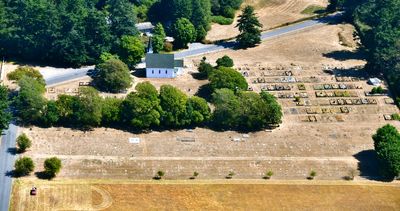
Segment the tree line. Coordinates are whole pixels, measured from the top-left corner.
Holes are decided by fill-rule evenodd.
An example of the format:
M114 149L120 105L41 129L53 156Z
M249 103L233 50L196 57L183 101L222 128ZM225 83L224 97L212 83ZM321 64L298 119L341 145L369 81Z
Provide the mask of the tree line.
M383 73L392 89L398 96L400 93L400 26L400 1L396 0L331 0L329 8L332 10L340 9L345 10L350 21L352 21L358 30L364 48L367 54L367 64L366 69L371 72L377 74ZM400 99L398 99L398 103L400 103Z
M226 130L259 130L268 127L280 124L282 116L282 111L281 107L274 96L266 92L257 93L248 91L248 85L246 80L241 73L232 68L234 65L233 60L227 56L224 56L216 60L217 66L213 67L204 57L199 65L198 70L202 77L208 78L209 82L208 87L211 93L211 101L215 108L212 117L212 122L215 128Z
M138 34L137 30L135 26L136 20L136 16L134 12L134 4L126 0L61 0L57 1L47 0L26 1L24 0L0 0L0 49L3 55L8 57L20 59L33 62L43 62L58 65L79 66L85 64L93 64L97 62L101 54L106 52L117 53L121 47L121 40L123 36L134 36Z
M248 85L242 74L230 67L224 67L233 65L233 61L228 57L223 57L218 60L219 67L212 67L209 73L210 86L213 90L212 99L215 109L212 111L207 101L203 98L196 96L188 96L177 88L170 85L162 85L159 91L149 82L140 83L135 87L135 91L130 93L124 99L114 98L102 98L97 90L92 87L81 87L77 96L60 95L57 100L48 100L44 97L45 85L41 77L32 77L38 75L37 70L32 70L26 67L19 68L8 77L18 75L19 92L13 99L12 104L15 109L15 114L23 124L34 124L48 127L53 126L64 126L88 129L88 128L102 126L119 127L123 125L133 130L139 131L153 129L176 129L188 127L203 126L218 129L251 130L258 130L268 126L280 123L282 115L280 106L272 95L265 93L258 94L247 92ZM114 87L116 91L120 91L121 87L127 88L132 84L128 69L119 59L109 59L96 67L99 71L99 75L94 76L94 85L101 89ZM203 61L201 65L209 64Z

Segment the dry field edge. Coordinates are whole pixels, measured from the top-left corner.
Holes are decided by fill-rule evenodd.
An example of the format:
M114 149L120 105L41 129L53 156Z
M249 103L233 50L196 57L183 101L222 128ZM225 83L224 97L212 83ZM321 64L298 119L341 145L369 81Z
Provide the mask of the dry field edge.
M157 181L143 180L60 180L48 181L29 179L15 180L13 192L13 199L10 210L267 210L396 210L400 209L400 187L399 182L388 183L355 181L293 181L271 180L164 180ZM34 185L38 188L38 196L29 196L29 190Z

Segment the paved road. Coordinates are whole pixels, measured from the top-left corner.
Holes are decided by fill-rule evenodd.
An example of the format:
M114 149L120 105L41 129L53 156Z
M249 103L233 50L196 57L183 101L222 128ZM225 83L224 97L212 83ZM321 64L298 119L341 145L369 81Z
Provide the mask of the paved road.
M16 144L15 143L18 127L14 124L10 124L8 130L4 131L1 139L0 148L0 211L7 211L9 206L10 197L12 184L12 178L10 173L13 169L15 158L15 148Z
M260 35L262 40L266 40L270 39L287 34L295 32L316 26L326 24L339 19L342 15L342 13L337 13L332 15L314 20L310 20L298 23L264 32ZM177 58L182 58L199 55L220 51L228 49L235 47L236 43L233 39L232 41L225 42L221 44L209 45L204 45L204 47L192 50L186 50L176 53L175 56Z
M298 23L264 32L260 35L262 40L266 40L270 39L287 34L310 28L316 26L320 25L327 24L332 21L339 19L342 15L342 13L338 13L333 15L313 20L310 20ZM175 53L175 58L183 58L193 56L201 55L213 52L217 52L235 47L236 42L234 40L216 44L204 45L195 49L191 49L182 51ZM83 77L87 75L88 70L94 68L88 68L84 68L76 69L76 71L70 71L63 73L61 73L56 76L44 77L48 86L59 84L68 81L78 79Z
M42 73L46 82L46 85L49 86L63 83L68 81L73 80L87 76L88 71L94 69L94 66L90 66L92 67L84 67L76 69L69 69L66 71L65 71L62 69L58 69L58 68L52 71L58 71L61 73L59 74L54 74L47 76L48 75Z

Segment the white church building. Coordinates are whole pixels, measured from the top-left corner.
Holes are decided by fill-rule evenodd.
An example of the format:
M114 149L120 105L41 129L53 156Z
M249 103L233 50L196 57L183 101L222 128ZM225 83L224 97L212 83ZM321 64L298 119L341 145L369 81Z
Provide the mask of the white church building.
M175 78L179 75L183 73L183 70L184 64L183 60L176 60L174 54L158 54L149 52L146 56L145 60L146 64L146 77L149 78Z

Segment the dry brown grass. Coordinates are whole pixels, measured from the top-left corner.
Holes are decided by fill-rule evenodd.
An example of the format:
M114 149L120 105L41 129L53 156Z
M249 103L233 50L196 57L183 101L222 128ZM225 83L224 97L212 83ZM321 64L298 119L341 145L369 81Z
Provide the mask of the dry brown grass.
M327 0L245 0L243 5L250 5L254 7L260 22L263 24L263 30L271 29L272 28L283 25L283 24L293 22L313 15L315 14L302 14L303 10L312 5L317 6L326 7L328 2ZM234 24L222 26L224 25L214 24L213 23L212 28L208 33L206 39L212 41L230 38L235 36L239 33L235 26L237 23L237 19L236 17L233 23ZM240 11L236 14L239 15Z
M49 182L43 181L24 181L14 186L12 210L150 210L400 210L400 186L395 184L390 185L341 182L297 182L283 183L275 181L266 182L260 181L249 183L249 181L232 181L228 182L214 181L199 181L195 182L181 181L170 182L166 181L151 182L107 181L91 181L80 180L76 181L61 181ZM38 196L28 196L28 190L34 182L38 185Z

